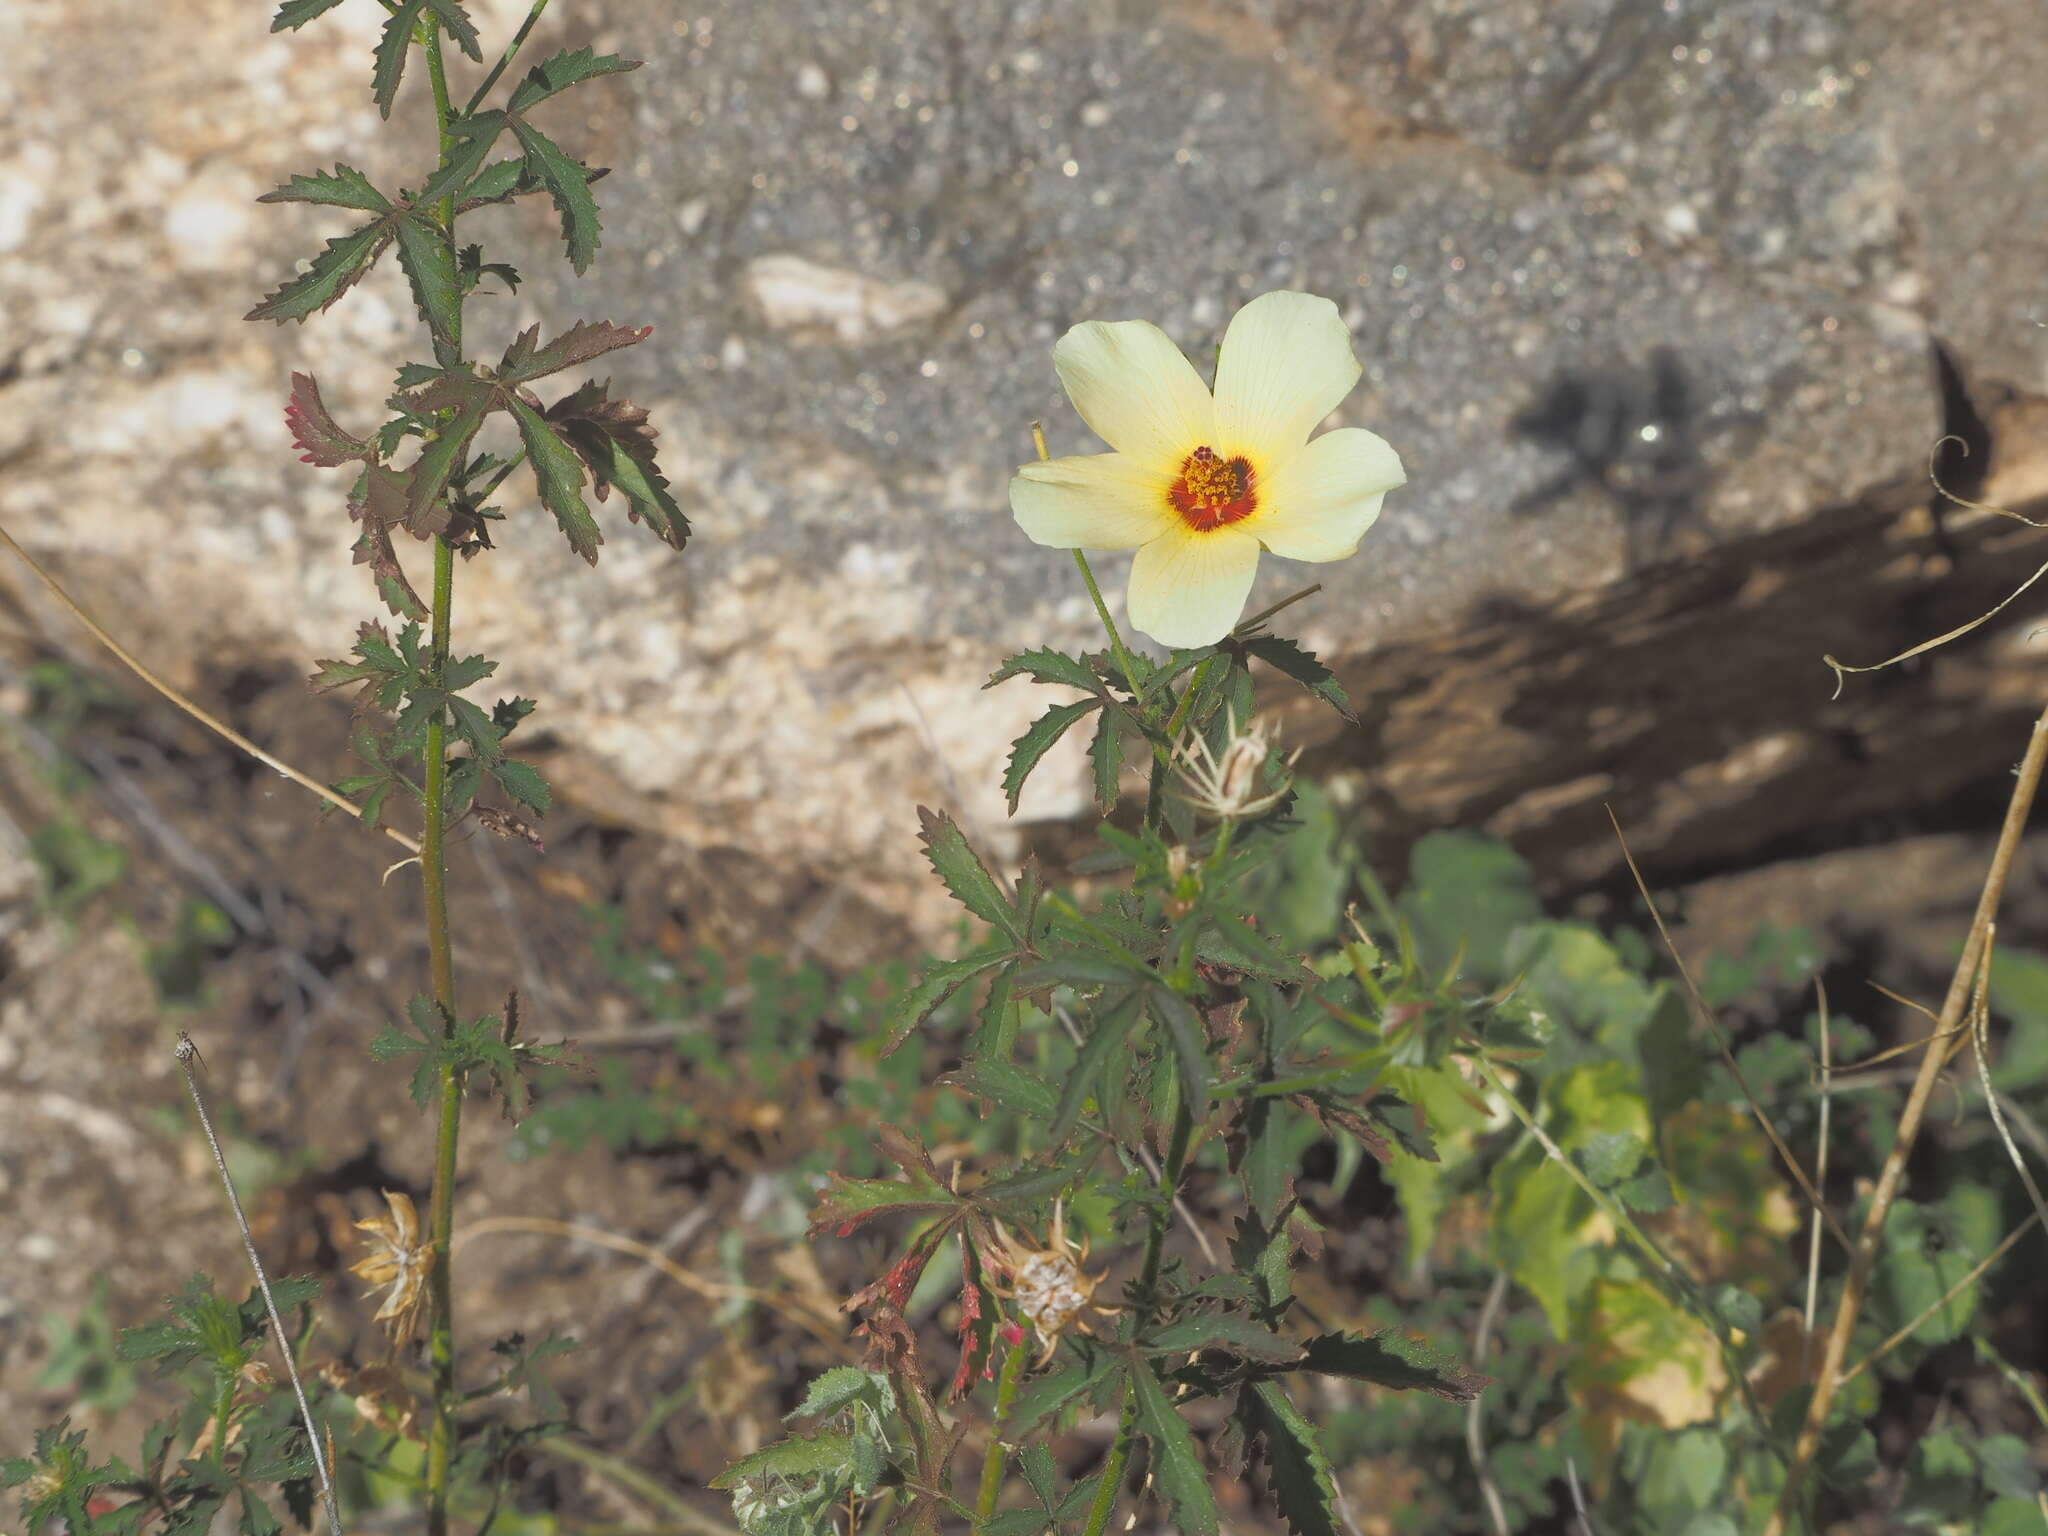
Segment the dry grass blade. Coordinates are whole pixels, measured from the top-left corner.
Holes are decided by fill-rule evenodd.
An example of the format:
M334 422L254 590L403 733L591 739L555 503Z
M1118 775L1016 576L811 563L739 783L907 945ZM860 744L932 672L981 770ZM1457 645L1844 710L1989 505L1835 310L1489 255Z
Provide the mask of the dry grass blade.
M1850 1246L1848 1235L1828 1210L1818 1190L1783 1139L1750 1088L1725 1035L1700 992L1648 888L1611 805L1608 813L1627 866L1647 907L1663 943L1678 972L1696 1020L1707 1029L1754 1118L1796 1182L1809 1205L1844 1249Z
M360 820L362 808L324 784L275 757L200 707L166 682L111 636L4 528L0 526L0 541L35 575L65 609L138 678L186 714L246 754L329 803ZM418 842L388 826L380 830L417 857L420 850Z

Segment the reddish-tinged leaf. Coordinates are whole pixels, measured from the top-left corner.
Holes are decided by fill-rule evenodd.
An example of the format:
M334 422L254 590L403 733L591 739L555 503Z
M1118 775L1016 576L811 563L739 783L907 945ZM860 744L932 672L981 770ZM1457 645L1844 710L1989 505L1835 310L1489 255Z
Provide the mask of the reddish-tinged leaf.
M608 321L582 321L543 345L539 340L538 324L519 334L505 353L498 370L499 378L512 383L525 383L641 341L651 334L653 327L629 328L617 326Z
M956 1399L971 1389L976 1381L993 1376L993 1356L1000 1313L992 1303L985 1308L984 1299L988 1293L978 1252L962 1233L960 1239L963 1267L962 1276L959 1362L950 1389L950 1396Z
M883 1304L898 1311L907 1306L911 1295L951 1224L941 1223L920 1236L908 1251L879 1278L842 1303L842 1311L863 1312Z
M831 1184L821 1192L812 1213L810 1235L815 1237L830 1233L846 1237L873 1217L897 1211L928 1212L958 1208L957 1198L942 1188L922 1183L891 1180L851 1180L834 1173Z
M303 462L322 467L334 467L372 457L370 444L341 429L325 406L317 382L311 375L294 372L291 376L293 386L283 413L295 447L301 450Z
M647 409L608 398L608 385L591 381L549 408L546 414L590 470L598 500L604 501L614 486L626 496L631 520L644 520L653 532L674 548L681 549L687 541L691 526L671 493L669 483L656 462L656 432L649 426Z

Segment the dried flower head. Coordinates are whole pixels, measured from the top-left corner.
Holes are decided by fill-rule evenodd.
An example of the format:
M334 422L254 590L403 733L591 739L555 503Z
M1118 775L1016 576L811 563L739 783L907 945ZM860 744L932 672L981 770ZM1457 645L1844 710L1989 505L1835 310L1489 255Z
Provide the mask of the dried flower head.
M417 1213L412 1199L404 1193L388 1191L383 1191L389 1213L354 1223L357 1229L371 1233L370 1254L352 1266L350 1271L370 1283L369 1295L388 1285L390 1290L374 1319L385 1325L394 1341L411 1335L427 1296L427 1283L433 1261L432 1249L421 1241Z
M1213 752L1201 731L1189 730L1176 750L1174 765L1178 781L1177 793L1195 809L1217 820L1240 820L1261 815L1284 799L1291 786L1291 776L1284 774L1277 788L1265 790L1260 779L1272 751L1263 723L1242 730L1231 715L1222 752ZM1299 748L1282 765L1290 770Z
M1085 1238L1077 1248L1064 1233L1063 1204L1056 1202L1053 1223L1047 1244L1041 1248L1020 1240L998 1225L1002 1259L1011 1274L1007 1285L990 1287L1011 1301L1035 1330L1043 1346L1037 1365L1049 1362L1062 1334L1070 1324L1084 1333L1091 1333L1084 1310L1106 1317L1119 1313L1121 1308L1095 1303L1093 1297L1108 1271L1089 1276L1083 1268L1089 1251Z

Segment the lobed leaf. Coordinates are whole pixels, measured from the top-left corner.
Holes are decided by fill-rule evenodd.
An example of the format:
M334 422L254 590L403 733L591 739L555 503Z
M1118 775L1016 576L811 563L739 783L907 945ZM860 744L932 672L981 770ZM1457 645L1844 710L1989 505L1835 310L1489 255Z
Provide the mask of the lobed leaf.
M919 806L920 836L929 862L948 889L970 912L997 928L1021 948L1029 948L1029 937L1010 901L950 816Z
M287 281L243 317L248 320L303 321L315 312L324 311L365 274L392 238L391 220L386 216L328 241L306 272Z
M470 59L480 62L482 58L479 35L476 28L458 0L424 0L426 8Z
M1312 654L1293 641L1279 636L1265 635L1238 642L1243 651L1262 660L1329 704L1346 719L1355 722L1357 718L1351 708L1348 697L1331 670Z
M425 0L398 0L384 25L374 52L373 97L383 118L388 119L393 109L409 51L415 35L417 18Z
M950 962L936 962L929 966L915 983L891 1003L881 1022L883 1040L882 1055L890 1054L950 996L973 977L1006 961L1009 956L997 954L973 956Z
M1122 761L1122 736L1118 714L1112 709L1104 708L1089 748L1093 792L1099 809L1106 815L1114 811L1117 802Z
M301 202L378 213L388 212L393 205L368 180L362 172L345 164L337 163L332 173L296 174L285 184L257 199L261 203Z
M270 28L273 33L283 30L299 28L339 4L342 0L284 0L273 19Z
M539 411L514 395L506 400L524 441L542 502L554 516L573 551L594 566L603 537L581 494L584 478L581 459Z
M1240 1417L1245 1422L1248 1439L1260 1449L1270 1488L1281 1516L1295 1536L1337 1536L1342 1529L1337 1518L1337 1491L1333 1473L1313 1424L1297 1409L1277 1382L1263 1381L1252 1384L1240 1402Z
M689 521L675 501L655 459L656 432L648 426L646 409L607 398L608 387L591 381L545 412L589 468L600 501L615 487L627 497L630 519L644 520L652 531L675 549L683 548L691 531Z
M597 207L588 189L593 174L585 167L562 151L552 140L519 118L509 120L524 150L528 172L549 191L557 209L569 258L578 276L588 270L600 242L601 227Z
M1139 1367L1129 1373L1135 1399L1137 1426L1151 1444L1155 1485L1168 1501L1173 1529L1185 1536L1217 1536L1218 1514L1208 1477L1191 1433L1169 1399L1162 1384L1149 1368Z
M295 446L302 451L302 461L321 467L334 467L372 457L371 445L342 429L326 408L315 377L295 371L291 376L292 386L285 410L285 420Z
M639 343L652 333L653 326L636 328L620 327L609 321L579 321L559 336L543 344L539 340L540 328L537 324L520 333L507 349L497 371L499 378L509 383L526 383L621 348Z
M1177 1354L1214 1349L1269 1364L1289 1364L1302 1358L1302 1347L1241 1314L1218 1312L1180 1318L1146 1334L1142 1346L1147 1352Z
M1464 1370L1455 1357L1421 1339L1388 1327L1370 1335L1328 1334L1307 1340L1297 1369L1357 1379L1399 1390L1418 1390L1461 1403L1476 1399L1493 1378Z
M1092 694L1100 691L1100 684L1093 670L1083 660L1046 648L1023 652L1007 658L982 687L991 689L1012 676L1028 676L1037 682L1070 686Z
M455 253L446 232L416 207L395 222L395 231L400 265L408 280L420 318L427 323L435 340L452 346L456 343L460 326L462 296Z
M1060 1146L1071 1136L1089 1097L1097 1094L1097 1085L1110 1061L1115 1057L1143 1015L1144 991L1135 989L1111 1007L1096 1009L1091 1032L1083 1043L1064 1084L1050 1133L1051 1145Z
M1208 1103L1210 1066L1204 1028L1192 1004L1179 993L1161 985L1152 989L1151 995L1155 1010L1166 1030L1174 1051L1184 1100L1190 1111L1199 1119Z
M626 60L617 55L598 55L588 46L577 50L559 52L535 65L514 89L507 105L509 112L521 113L551 96L592 78L631 71L640 67L640 61Z
M504 112L492 110L452 119L445 132L452 147L435 173L421 189L414 202L422 205L435 204L461 190L471 187L473 180L488 174L504 175L497 166L487 173L483 169L484 161L507 125L508 120ZM519 174L513 177L514 184L524 174L525 160L502 162L516 168Z
M1073 703L1053 706L1013 742L1003 779L1003 784L1011 814L1016 814L1026 780L1046 753L1075 722L1102 705L1100 698L1088 698Z

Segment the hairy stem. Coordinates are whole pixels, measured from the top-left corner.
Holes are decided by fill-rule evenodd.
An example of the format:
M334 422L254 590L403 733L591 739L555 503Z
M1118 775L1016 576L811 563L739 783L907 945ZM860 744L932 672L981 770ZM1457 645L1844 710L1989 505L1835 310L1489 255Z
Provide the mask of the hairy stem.
M1152 1321L1165 1237L1172 1223L1174 1202L1187 1161L1195 1124L1192 1107L1176 1093L1175 1119L1160 1185L1162 1200L1152 1213L1141 1268L1123 1337L1127 1343L1139 1338ZM1113 1511L1136 1431L1137 1395L1126 1387L1116 1438L1104 1468L1103 1479L1088 1515L1083 1536L1101 1536Z
M1968 936L1932 1036L1928 1044L1857 1237L1805 1417L1798 1436L1776 1508L1764 1528L1764 1536L1781 1536L1801 1498L1805 1477L1821 1442L1881 1243L1884 1225L1901 1187L1910 1156L1941 1073L1954 1052L1969 1041L1962 1027L1982 952L2048 759L2048 710L2034 724Z
M1021 1379L1024 1364L1030 1352L1026 1341L1021 1339L1011 1346L1000 1375L990 1444L984 1460L976 1508L977 1526L988 1521L994 1514L1004 1478L1009 1447L1003 1436Z
M454 1064L444 1061L439 1070L436 1151L428 1224L434 1259L430 1282L429 1352L432 1375L432 1409L427 1452L428 1536L447 1536L450 1463L457 1403L452 1278L453 1201L459 1137L461 1086ZM445 711L438 711L426 730L424 826L420 856L433 996L440 1009L444 1034L453 1035L458 1019L446 886L445 815L447 768ZM438 684L449 658L454 551L445 538L435 537L430 673ZM452 142L449 130L452 114L439 28L430 31L425 47L432 84L441 159L446 162ZM461 302L458 294L451 336L434 340L437 360L448 369L461 363ZM451 244L454 240L453 193L436 211Z

